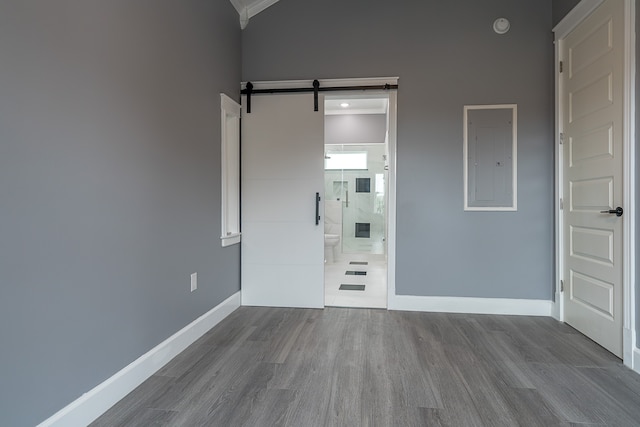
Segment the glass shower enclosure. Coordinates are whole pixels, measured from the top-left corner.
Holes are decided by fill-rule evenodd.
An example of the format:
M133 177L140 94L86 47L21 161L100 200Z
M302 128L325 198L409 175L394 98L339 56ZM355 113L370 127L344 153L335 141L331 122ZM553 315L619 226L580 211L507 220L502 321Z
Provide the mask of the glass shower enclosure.
M326 144L325 149L325 193L326 219L329 223L324 226L333 230L341 230L341 253L354 253L385 254L386 226L387 169L385 144L350 145Z

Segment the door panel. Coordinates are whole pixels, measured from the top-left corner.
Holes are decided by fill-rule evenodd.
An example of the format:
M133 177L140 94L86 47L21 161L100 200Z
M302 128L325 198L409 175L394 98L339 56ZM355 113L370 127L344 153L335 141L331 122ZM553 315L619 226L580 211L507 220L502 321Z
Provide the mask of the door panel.
M252 96L252 113L243 113L242 122L242 301L243 305L319 308L324 307L324 240L323 221L315 222L315 193L323 194L324 182L323 172L324 146L324 111L313 112L313 94ZM324 210L320 203L319 212ZM318 105L324 106L323 99Z
M565 136L564 153L564 192L565 196L564 219L564 277L567 287L564 292L565 321L621 358L622 352L622 277L623 217L600 212L623 205L622 181L623 161L622 155L623 71L623 0L607 0L563 41L563 62L568 68L562 75L563 131Z
M613 234L612 230L600 230L581 227L571 226L570 245L570 255L577 258L580 257L592 262L596 262L603 263L609 266L613 266Z
M261 221L275 222L298 221L305 218L310 222L314 220L315 210L314 200L315 192L309 197L301 197L291 198L292 194L304 194L316 183L312 180L307 179L301 180L291 179L285 180L261 179L253 180L251 187L242 189L244 197L243 202L243 220L248 222ZM285 189L287 191L274 191L275 187ZM287 209L281 208L287 205Z
M575 303L580 304L585 308L590 309L596 313L604 317L609 321L614 319L613 305L613 293L614 285L576 272L572 271L571 284L571 298Z
M577 166L584 162L591 160L595 160L602 157L613 157L613 128L611 122L606 125L596 128L587 133L583 134L574 135L571 141L569 149L570 151L570 164L572 167Z

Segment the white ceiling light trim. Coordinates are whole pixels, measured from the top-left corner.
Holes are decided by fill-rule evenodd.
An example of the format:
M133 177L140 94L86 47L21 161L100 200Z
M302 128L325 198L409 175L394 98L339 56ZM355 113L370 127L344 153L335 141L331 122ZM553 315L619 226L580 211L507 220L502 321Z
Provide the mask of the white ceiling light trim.
M230 0L232 4L237 11L239 15L241 28L244 29L247 25L250 18L256 15L274 4L280 0Z

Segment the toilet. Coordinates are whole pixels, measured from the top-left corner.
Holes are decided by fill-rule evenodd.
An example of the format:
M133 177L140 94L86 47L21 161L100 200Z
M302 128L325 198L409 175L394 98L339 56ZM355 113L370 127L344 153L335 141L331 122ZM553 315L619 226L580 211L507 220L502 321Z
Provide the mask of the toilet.
M324 234L324 255L326 263L335 263L336 253L337 249L340 242L340 235L336 234Z

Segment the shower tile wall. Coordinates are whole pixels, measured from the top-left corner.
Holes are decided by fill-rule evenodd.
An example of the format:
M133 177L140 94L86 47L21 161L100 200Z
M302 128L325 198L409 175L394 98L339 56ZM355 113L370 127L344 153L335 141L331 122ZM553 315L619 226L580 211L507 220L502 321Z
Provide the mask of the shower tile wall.
M341 244L343 253L369 253L384 254L385 218L385 194L383 188L377 185L376 176L382 174L386 180L385 162L384 158L385 152L385 144L372 144L370 145L348 145L332 147L328 146L327 150L360 151L367 151L367 170L347 170L339 171L329 170L325 171L325 211L329 205L329 210L335 215L336 205L341 213L342 233ZM370 237L356 237L356 223L370 223ZM370 182L370 192L356 192L356 178L368 178ZM346 206L346 191L349 191L349 207ZM326 212L324 217L328 220L330 214ZM329 232L325 223L325 234ZM329 221L334 224L338 221Z

